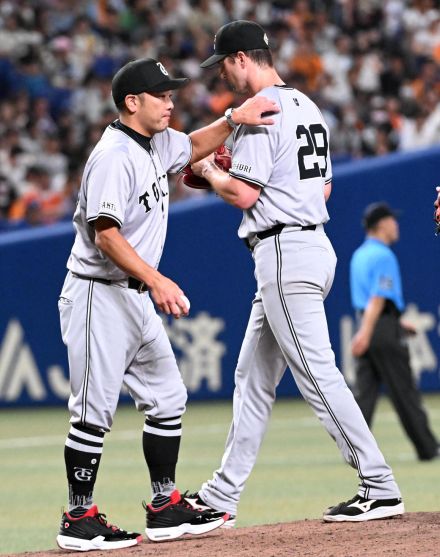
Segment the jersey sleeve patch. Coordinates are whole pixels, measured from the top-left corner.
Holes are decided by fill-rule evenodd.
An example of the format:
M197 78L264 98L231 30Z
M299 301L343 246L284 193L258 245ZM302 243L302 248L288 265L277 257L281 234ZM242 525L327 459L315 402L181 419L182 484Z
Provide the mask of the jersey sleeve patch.
M116 146L101 151L97 154L86 181L87 206L86 211L87 221L95 220L101 216L111 218L122 225L125 219L128 200L133 190L134 176L134 168L131 156L123 149L116 150Z
M378 258L372 274L372 280L371 295L381 296L387 298L389 294L394 292L396 283L397 271L393 257L389 254L385 253Z
M229 172L230 176L231 176L238 179L243 180L247 182L252 183L260 187L264 188L265 184L264 183L259 181L244 174L237 173L230 170Z

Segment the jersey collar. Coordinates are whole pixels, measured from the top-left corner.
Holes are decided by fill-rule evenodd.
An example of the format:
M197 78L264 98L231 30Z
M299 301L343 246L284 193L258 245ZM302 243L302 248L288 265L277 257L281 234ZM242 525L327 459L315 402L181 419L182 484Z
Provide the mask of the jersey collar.
M123 132L135 141L145 150L149 153L151 152L151 138L143 135L139 133L131 128L121 123L119 119L118 119L113 122L108 126L112 129L122 130Z

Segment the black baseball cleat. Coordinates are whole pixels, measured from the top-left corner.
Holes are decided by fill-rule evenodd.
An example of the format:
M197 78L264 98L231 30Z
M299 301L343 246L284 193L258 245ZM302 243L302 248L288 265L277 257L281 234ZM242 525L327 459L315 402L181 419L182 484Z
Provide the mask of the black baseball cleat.
M433 453L429 455L423 454L425 455L419 455L418 457L420 461L429 461L440 458L440 445L438 445L436 451Z
M227 513L217 513L196 510L183 499L178 490L175 490L170 497L156 496L151 504L147 505L143 501L143 506L146 511L146 533L148 538L152 541L158 542L178 538L186 534L198 535L206 533L222 526L229 517Z
M67 513L63 513L59 533L56 539L58 546L62 549L74 551L108 550L125 548L136 545L142 541L142 535L138 533L128 532L108 523L106 519L106 515L98 512L98 508L94 504L85 514L78 518L74 518Z
M193 493L189 495L186 491L183 496L186 502L190 504L193 509L204 511L208 511L214 513L223 513L223 511L219 511L211 507L204 502L200 496L198 492ZM236 515L232 515L228 513L229 518L225 522L220 528L227 529L234 528L236 523Z
M366 499L357 495L350 500L341 503L326 510L323 515L323 520L327 522L341 522L345 521L356 522L387 518L404 514L404 505L401 498L377 500L373 499Z

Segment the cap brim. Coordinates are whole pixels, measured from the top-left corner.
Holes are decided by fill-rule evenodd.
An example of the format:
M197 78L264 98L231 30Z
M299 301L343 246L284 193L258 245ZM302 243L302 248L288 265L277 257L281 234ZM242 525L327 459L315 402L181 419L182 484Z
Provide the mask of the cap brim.
M180 88L188 83L191 80L188 78L179 78L175 79L172 79L164 81L158 84L152 88L145 90L145 92L161 92L169 90L174 90Z
M214 66L216 64L224 59L229 55L227 54L214 54L206 60L200 64L201 69L202 68L206 68Z

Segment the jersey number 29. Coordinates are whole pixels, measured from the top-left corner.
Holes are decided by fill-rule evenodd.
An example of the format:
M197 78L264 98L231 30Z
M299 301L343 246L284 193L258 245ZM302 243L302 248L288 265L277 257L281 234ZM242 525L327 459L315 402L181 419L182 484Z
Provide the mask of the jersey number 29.
M319 177L325 177L327 169L328 141L326 130L323 125L318 123L310 125L308 128L302 124L297 126L296 131L297 140L305 136L307 144L301 146L298 151L298 161L300 177L301 180ZM323 167L316 161L310 168L306 168L306 163L305 158L309 156L313 156L315 160L319 156L323 162ZM318 146L318 141L322 136L322 140Z

